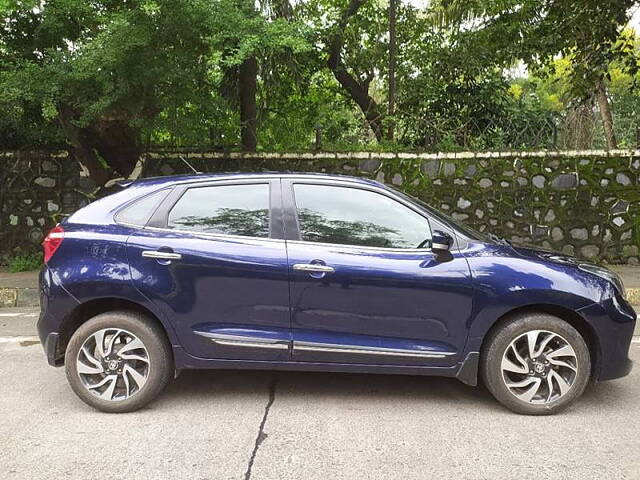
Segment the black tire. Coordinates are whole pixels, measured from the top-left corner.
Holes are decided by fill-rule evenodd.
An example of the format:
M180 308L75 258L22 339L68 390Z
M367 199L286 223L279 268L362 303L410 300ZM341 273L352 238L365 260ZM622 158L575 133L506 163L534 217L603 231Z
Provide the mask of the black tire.
M580 333L566 321L551 315L542 313L529 313L510 318L492 331L487 339L481 355L480 373L485 384L494 397L503 405L516 413L530 415L548 415L557 413L565 409L581 396L589 381L591 374L591 359L588 347ZM502 367L503 356L510 344L522 335L534 330L541 330L551 332L561 336L574 350L577 371L568 390L562 395L545 403L531 403L520 399L507 387ZM522 379L528 374L520 374ZM554 388L559 385L554 382Z
M83 323L73 335L66 349L65 358L65 365L66 375L71 387L78 397L87 404L101 411L111 413L119 413L130 412L140 409L156 398L171 379L174 372L174 366L171 348L164 332L155 322L140 313L129 311L115 311L100 314ZM107 400L100 398L87 388L83 383L78 372L78 356L84 342L101 329L122 329L134 335L143 343L148 355L149 364L146 381L143 386L128 398L119 400Z

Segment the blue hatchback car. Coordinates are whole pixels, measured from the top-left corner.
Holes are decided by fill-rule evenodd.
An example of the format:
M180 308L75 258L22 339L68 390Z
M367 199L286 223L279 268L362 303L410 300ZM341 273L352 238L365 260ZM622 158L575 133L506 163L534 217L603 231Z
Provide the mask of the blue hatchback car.
M54 228L44 240L45 264L40 274L42 312L37 326L49 364L64 367L72 389L87 404L110 413L136 410L154 399L176 373L184 369L268 369L452 376L469 385L477 385L479 376L497 400L518 414L551 414L565 408L582 394L589 381L610 380L630 373L628 352L636 320L619 277L609 270L556 253L511 245L506 241L470 230L413 198L374 181L340 176L288 174L196 175L138 180L120 191L86 206Z

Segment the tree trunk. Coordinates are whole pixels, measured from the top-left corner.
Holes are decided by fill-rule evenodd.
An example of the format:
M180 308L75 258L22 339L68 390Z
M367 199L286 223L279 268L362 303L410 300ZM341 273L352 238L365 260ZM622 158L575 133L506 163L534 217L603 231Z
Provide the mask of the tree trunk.
M394 140L394 123L392 119L395 112L396 80L397 45L396 42L396 27L397 5L398 0L390 0L389 5L389 49L388 53L389 57L388 86L388 114L391 119L388 123L387 140L392 141Z
M596 96L603 124L604 133L606 140L608 150L617 149L617 142L614 130L612 112L604 83L601 79L596 86Z
M359 8L363 5L366 0L350 0L348 7L343 13L339 23L330 37L328 43L328 49L329 55L328 66L338 81L360 108L364 115L377 140L381 141L383 138L382 125L383 115L380 110L378 105L368 93L368 83L361 83L347 71L341 57L344 44L344 32L350 18L356 14Z
M239 92L240 110L241 132L241 146L243 151L255 152L257 145L257 119L256 90L258 65L255 56L247 59L240 65L239 74Z
M131 127L126 119L120 118L104 118L96 120L86 127L79 127L72 122L77 116L71 107L61 105L59 120L70 145L70 151L78 162L88 170L90 179L103 191L105 184L115 176L127 177L132 173L141 154L139 135L139 130Z
M569 109L565 122L565 136L559 146L554 144L554 148L565 148L578 150L591 148L593 141L594 128L596 120L594 112L593 104L591 100L584 102Z
M318 151L322 150L322 128L320 125L316 125L315 128L315 150Z

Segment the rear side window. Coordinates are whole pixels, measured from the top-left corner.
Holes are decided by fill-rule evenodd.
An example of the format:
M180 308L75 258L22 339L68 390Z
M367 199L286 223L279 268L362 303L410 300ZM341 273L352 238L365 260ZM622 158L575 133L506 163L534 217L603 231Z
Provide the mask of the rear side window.
M118 223L140 226L145 226L149 219L161 202L169 192L169 189L164 189L146 196L134 202L116 214L115 219Z
M184 193L171 210L168 216L168 228L208 233L247 236L268 238L269 234L269 184L251 184L249 185L227 185L190 188Z
M367 246L389 248L406 248L429 247L431 236L429 224L425 218L399 202L381 194L361 189L335 186L304 184L295 184L294 190L300 233L302 241L361 246Z

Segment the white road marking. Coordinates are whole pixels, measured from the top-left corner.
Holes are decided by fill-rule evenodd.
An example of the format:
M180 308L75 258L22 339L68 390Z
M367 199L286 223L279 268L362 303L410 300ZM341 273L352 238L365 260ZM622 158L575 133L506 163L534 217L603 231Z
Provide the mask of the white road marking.
M22 315L21 313L0 313L0 317L14 317Z
M31 342L36 342L40 343L40 339L36 336L12 336L10 337L0 337L0 344L5 343L10 343Z

